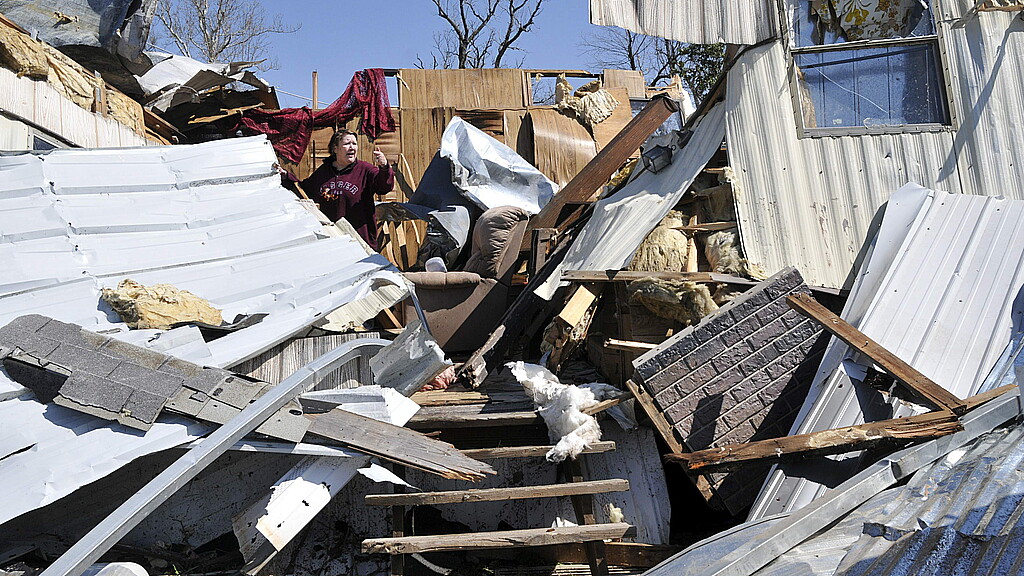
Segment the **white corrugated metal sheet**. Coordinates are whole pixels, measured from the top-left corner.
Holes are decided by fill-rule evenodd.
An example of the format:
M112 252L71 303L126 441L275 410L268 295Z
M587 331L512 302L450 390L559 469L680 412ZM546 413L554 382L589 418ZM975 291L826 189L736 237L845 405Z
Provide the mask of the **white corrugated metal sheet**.
M44 314L97 331L121 330L117 337L204 365L227 367L281 342L342 305L365 298L380 285L406 287L404 280L381 255L369 255L356 239L321 235L319 222L280 186L275 154L264 136L197 145L109 150L62 150L43 155L0 156L0 326L25 313ZM32 478L37 484L22 493L32 501L0 505L0 510L22 511L52 501L142 455L195 438L179 420L160 418L165 425L144 434L118 432L122 428L99 419L23 399L0 402L0 416L26 403L39 406L14 418L6 418L0 449L0 485L13 486L24 470L40 471ZM261 322L206 344L194 328L130 331L99 297L101 288L112 287L126 276L144 284L169 283L210 300L230 320L238 314L268 313ZM73 459L60 456L70 429L83 436ZM0 370L0 396L16 394L21 389Z
M873 216L890 192L911 181L945 191L1024 198L1024 123L1019 106L1024 99L1024 20L1008 13L982 13L971 17L963 27L952 25L961 12L957 10L940 17L939 36L945 50L954 126L947 131L799 138L787 70L789 63L782 41L747 52L729 74L727 132L731 164L735 171L736 198L744 249L748 257L771 273L790 265L798 267L811 285L844 288Z
M643 240L677 203L720 146L724 137L724 107L718 103L701 119L688 143L673 154L671 164L657 173L645 171L613 195L600 200L594 205L592 215L568 249L565 257L545 283L537 288L536 293L545 299L550 299L558 288L563 270L592 270L621 269L628 263Z
M0 109L43 128L78 146L89 148L123 147L152 145L153 143L111 117L105 117L82 108L61 94L46 82L18 76L12 71L0 66Z
M937 192L909 185L891 197L880 230L841 317L961 399L978 393L1015 331L1024 325L1024 303L1017 301L1024 285L1024 201ZM891 417L879 394L850 378L858 371L846 345L833 338L791 433L797 434L852 425L866 421ZM751 519L800 508L825 491L821 482L800 477L809 470L821 470L821 462L774 471L751 511ZM909 415L909 407L896 403L896 416Z
M739 44L754 44L776 35L777 25L773 0L590 0L590 20L592 24L621 27L635 32L689 43L704 44L722 43Z
M939 28L949 64L952 110L960 127L953 150L957 159L965 192L1024 199L1024 116L1021 112L1021 104L1024 100L1024 21L1019 12L983 12L970 17L962 27L950 24L963 14L963 2L942 2L952 5L948 17Z
M945 168L953 140L952 132L937 132L810 138L799 138L787 74L786 55L781 42L748 51L729 73L727 91L727 137L742 244L747 257L771 274L787 266L796 266L810 286L843 287L877 210L887 199L890 193L909 181L952 192L961 192L957 171Z

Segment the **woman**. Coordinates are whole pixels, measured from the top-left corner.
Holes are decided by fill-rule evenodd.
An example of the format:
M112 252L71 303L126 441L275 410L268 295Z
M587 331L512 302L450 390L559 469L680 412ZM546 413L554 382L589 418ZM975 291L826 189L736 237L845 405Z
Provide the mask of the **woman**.
M384 154L376 147L373 153L374 165L357 159L358 144L356 134L346 130L338 130L332 137L328 148L331 154L311 176L301 182L302 189L319 204L321 211L333 221L345 218L374 250L378 250L374 195L382 195L392 190L394 183L394 174Z

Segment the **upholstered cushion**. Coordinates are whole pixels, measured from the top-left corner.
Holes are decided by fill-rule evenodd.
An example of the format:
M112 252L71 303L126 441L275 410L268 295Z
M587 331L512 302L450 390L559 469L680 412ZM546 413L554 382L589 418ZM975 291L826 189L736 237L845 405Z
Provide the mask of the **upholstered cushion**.
M476 222L472 242L473 252L463 268L464 271L474 272L485 278L494 278L498 276L502 261L511 250L517 255L520 248L517 242L513 247L509 241L517 227L529 220L529 214L523 209L510 206L502 206L486 210Z

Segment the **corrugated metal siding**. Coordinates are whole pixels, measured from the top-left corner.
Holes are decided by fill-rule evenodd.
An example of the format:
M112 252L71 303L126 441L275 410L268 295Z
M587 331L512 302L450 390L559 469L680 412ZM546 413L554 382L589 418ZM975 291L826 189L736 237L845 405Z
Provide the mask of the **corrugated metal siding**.
M696 0L590 0L590 20L592 24L619 27L639 33L662 37L689 43L708 44L724 42L734 44L754 44L775 35L777 27L773 0L720 0L716 1Z
M963 399L978 392L1023 318L1024 310L1015 301L1024 285L1024 201L908 189L894 195L879 233L881 238L906 237L899 248L886 257L878 246L860 274L842 316L889 351ZM792 433L803 433L852 425L868 420L889 417L879 395L853 383L841 367L848 353L847 345L833 339ZM825 491L821 483L802 478L804 471L797 466L773 472L751 512L751 519L800 508ZM913 211L922 206L917 217L908 220L903 210ZM897 415L909 415L909 408L897 406ZM821 470L821 463L807 465Z
M155 144L112 118L83 109L45 82L33 80L27 77L18 77L13 71L0 67L0 108L37 125L77 145L85 148L147 146Z
M838 288L844 286L878 208L887 200L890 194L909 181L952 192L962 191L955 172L944 168L953 139L951 132L937 132L810 138L799 139L786 69L786 54L781 42L748 51L730 72L727 90L727 135L743 246L746 256L772 273L790 265L798 267L809 285Z
M961 172L960 177L966 192L1024 199L1024 115L1021 111L1024 100L1024 20L1018 13L996 12L982 12L968 19L963 27L953 28L948 20L940 26L941 38L945 47L952 77L948 79L952 87L951 99L952 109L960 127L954 148ZM963 12L953 10L949 17L958 19Z

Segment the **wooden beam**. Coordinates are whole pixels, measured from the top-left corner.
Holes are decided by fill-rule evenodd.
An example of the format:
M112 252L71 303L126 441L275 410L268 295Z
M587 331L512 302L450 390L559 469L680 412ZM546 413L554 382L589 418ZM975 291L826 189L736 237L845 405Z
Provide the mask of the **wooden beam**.
M518 446L476 449L463 449L462 454L477 460L487 460L513 458L542 457L551 450L553 446L542 445L538 446ZM615 450L616 446L615 441L599 441L586 447L582 454L604 453Z
M625 523L612 523L558 528L548 528L426 536L414 536L402 538L381 538L364 540L362 544L363 553L403 554L446 551L457 551L504 548L542 546L558 544L577 543L626 538L635 536L635 528Z
M682 551L684 547L667 545L658 545L624 542L606 542L605 547L605 552L608 565L635 568L652 568ZM536 551L538 557L550 558L552 562L567 563L585 563L588 559L585 551L579 544L566 544Z
M335 409L324 414L306 415L312 422L307 432L330 439L365 453L447 478L476 481L489 474L495 474L494 469L490 466L467 457L449 444L429 438L420 433L339 409Z
M647 278L712 283L724 283L746 285L756 285L756 281L730 275L706 272L647 272L612 270L588 270L584 271L570 270L564 270L561 279L568 282L629 282Z
M787 302L793 310L819 323L828 331L846 343L853 349L862 353L889 373L934 407L951 411L959 416L966 411L966 405L958 398L852 326L813 299L809 294L795 294L787 297Z
M772 463L793 455L805 457L829 455L870 448L886 441L924 440L953 433L962 429L956 415L944 410L911 417L879 421L842 428L741 444L737 444L688 453L667 454L663 460L680 464L692 472L708 473L729 471L746 465ZM1003 394L1015 389L1017 385L1007 385L996 389L970 397L964 403L969 411Z
M365 504L369 506L411 506L500 501L546 498L629 491L629 481L624 479L609 479L562 484L497 488L398 494L370 494L365 496Z
M838 454L870 448L885 442L926 440L954 433L962 430L959 420L951 411L942 410L911 417L873 422L854 426L702 450L690 453L677 453L664 455L664 461L680 464L689 471L697 473L727 472L751 465L775 463L789 456L798 455L808 457Z
M563 208L568 204L585 203L620 167L666 119L679 110L678 105L668 97L655 97L641 112L634 117L593 159L557 193L539 213L531 219L529 229L556 227Z
M686 225L671 227L676 230L680 230L686 232L712 232L732 229L737 227L737 222L716 222L701 224L693 223Z
M588 415L593 415L601 412L628 400L633 399L634 395L631 391L627 391L617 396L601 401L593 406L583 409L581 412Z
M641 353L641 354L657 347L658 344L643 342L607 338L604 343L604 348L614 350L618 350L637 353Z

